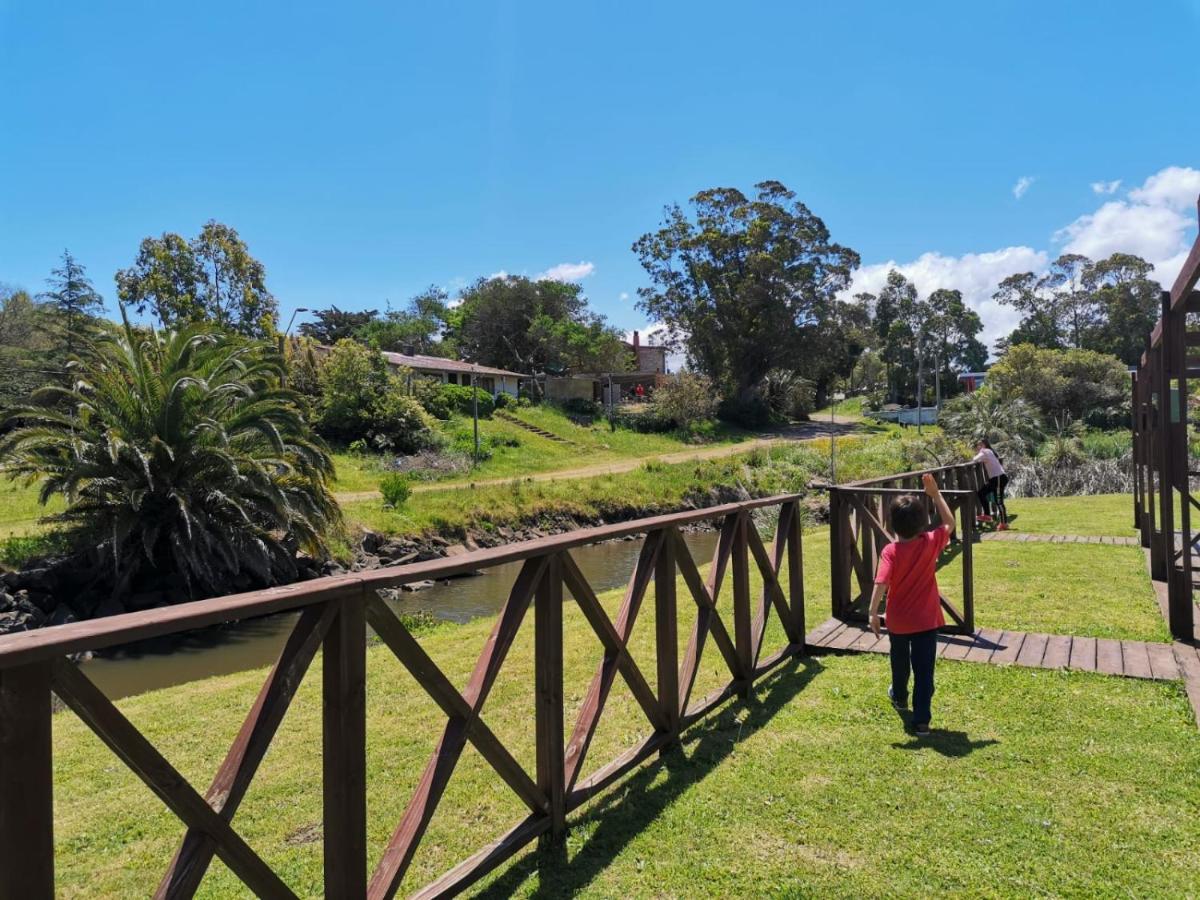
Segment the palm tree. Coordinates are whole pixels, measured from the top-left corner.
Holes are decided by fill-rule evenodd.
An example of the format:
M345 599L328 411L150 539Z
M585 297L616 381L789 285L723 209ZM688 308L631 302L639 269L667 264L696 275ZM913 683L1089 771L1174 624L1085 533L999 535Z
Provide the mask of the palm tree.
M43 387L27 406L10 409L0 427L0 469L29 482L41 480L40 503L59 493L67 499L67 509L49 520L65 523L76 538L98 547L114 569L114 594L123 593L144 568L182 575L190 594L225 592L234 584L269 583L295 576L297 547L317 556L326 554L325 531L340 520L340 512L326 484L333 467L328 451L312 435L290 391L279 387L283 361L266 347L198 324L168 333L135 330L124 317L123 325L87 342L69 366L69 384Z
M1041 439L1042 433L1037 410L1022 398L1010 398L989 386L979 390L956 398L948 403L941 418L942 429L952 437L971 442L986 439L1001 456L1027 457Z

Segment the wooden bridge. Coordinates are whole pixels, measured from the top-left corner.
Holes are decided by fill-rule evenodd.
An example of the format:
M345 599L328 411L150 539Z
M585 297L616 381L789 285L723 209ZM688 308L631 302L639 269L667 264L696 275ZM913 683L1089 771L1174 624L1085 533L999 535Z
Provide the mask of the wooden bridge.
M527 818L419 893L421 897L456 894L538 837L562 838L567 814L679 737L680 732L790 657L804 653L805 617L799 497L788 495L612 525L442 559L0 637L0 898L51 898L54 890L51 694L56 694L181 821L185 832L154 896L192 897L216 856L259 898L292 898L294 893L233 828L233 819L311 662L322 651L324 891L328 898L394 897L465 748L472 744L528 809ZM224 760L204 794L191 784L78 668L71 655L228 622L298 610L297 623ZM366 650L368 625L437 704L447 720L421 780L368 882L366 787ZM517 561L522 566L464 691L457 690L377 592L412 582L446 578ZM528 773L486 724L482 710L529 608L533 608L536 771ZM604 651L571 734L564 732L563 611L567 592L582 611ZM653 730L644 741L583 779L583 764L616 677L622 677ZM642 547L614 622L572 558L572 551L589 543L641 535ZM720 533L707 577L702 577L679 530L702 521L719 525ZM656 659L638 664L627 646L646 593L653 593ZM711 643L729 671L727 684L702 699L692 699L699 663ZM687 586L690 638L680 658L678 578ZM751 519L757 509L777 512L775 538L765 545ZM764 647L770 615L776 615L787 641L778 648ZM725 622L716 602L728 579L733 621ZM762 594L751 597L751 566L761 574ZM643 675L649 665L657 674L655 690Z

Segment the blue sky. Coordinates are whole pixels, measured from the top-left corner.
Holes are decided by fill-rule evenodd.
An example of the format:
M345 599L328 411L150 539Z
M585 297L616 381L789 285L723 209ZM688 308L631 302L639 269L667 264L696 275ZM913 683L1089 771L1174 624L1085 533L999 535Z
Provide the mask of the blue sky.
M535 275L568 263L597 308L625 329L646 324L631 299L645 280L629 244L660 221L662 207L707 187L781 179L864 258L858 286L872 287L892 263L919 277L922 290L960 285L984 314L992 338L1011 322L986 301L994 279L1044 263L1063 249L1141 251L1166 270L1194 234L1200 123L1194 113L1198 5L1170 0L1154 3L403 3L76 3L0 1L0 281L37 289L65 246L83 261L111 305L113 271L132 262L141 237L170 230L192 236L209 217L234 225L264 263L285 317L297 306L384 307L435 283L451 288L498 271Z

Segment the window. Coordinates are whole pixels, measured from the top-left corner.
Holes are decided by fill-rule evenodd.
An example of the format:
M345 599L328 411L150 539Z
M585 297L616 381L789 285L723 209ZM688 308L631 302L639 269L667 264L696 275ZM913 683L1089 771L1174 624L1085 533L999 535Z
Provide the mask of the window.
M478 379L478 386L488 393L494 393L495 389L495 378L485 376Z
M446 373L446 383L451 384L458 384L458 376L454 373Z

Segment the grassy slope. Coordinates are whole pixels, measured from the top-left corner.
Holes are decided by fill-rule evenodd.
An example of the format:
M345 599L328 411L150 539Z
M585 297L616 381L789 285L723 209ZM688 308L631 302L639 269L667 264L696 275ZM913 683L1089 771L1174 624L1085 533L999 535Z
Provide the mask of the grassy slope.
M923 746L907 736L883 697L887 661L879 657L826 657L788 667L765 683L750 705L735 704L688 734L681 751L649 766L575 815L566 866L552 860L543 877L533 850L496 875L486 890L496 896L583 891L594 896L743 896L792 890L795 895L958 892L1024 896L1035 892L1172 894L1200 878L1200 857L1187 851L1200 837L1193 798L1200 789L1200 738L1180 686L1084 675L940 662L935 710L939 735ZM172 850L180 827L72 715L55 716L59 888L64 896L128 896L148 893ZM318 660L234 824L302 896L319 895L320 741ZM369 767L370 853L376 859L401 814L444 719L383 648L369 650ZM258 670L131 698L119 704L181 770L201 786L212 776L263 678ZM403 892L435 876L522 817L519 803L471 749L453 778ZM483 716L520 761L532 771L532 633L527 620ZM572 604L565 609L565 690L568 730L599 657L599 645ZM590 772L648 732L640 712L619 679L585 767ZM460 687L491 624L479 621L427 633L421 642ZM809 539L805 561L810 627L825 618L828 577L819 539ZM638 619L630 648L654 685L652 604ZM721 683L720 655L709 645L696 697ZM231 875L215 864L204 896L240 896ZM767 646L777 646L782 637L773 622ZM611 612L620 600L616 592L603 597ZM729 623L729 590L719 603Z

